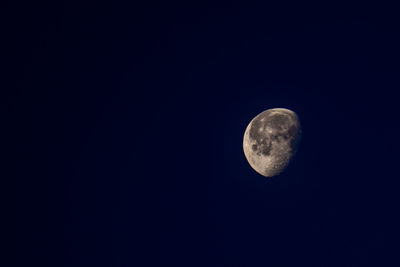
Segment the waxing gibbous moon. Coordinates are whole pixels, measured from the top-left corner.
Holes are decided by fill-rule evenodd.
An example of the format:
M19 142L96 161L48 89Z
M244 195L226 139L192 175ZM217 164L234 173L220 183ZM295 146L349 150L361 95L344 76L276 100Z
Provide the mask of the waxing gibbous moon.
M296 152L301 135L301 129L299 120L297 114L289 109L281 108L272 108L264 111L251 120L245 131L243 141L243 148L245 156L251 167L260 174L266 177L271 177L277 175L283 171L288 165Z

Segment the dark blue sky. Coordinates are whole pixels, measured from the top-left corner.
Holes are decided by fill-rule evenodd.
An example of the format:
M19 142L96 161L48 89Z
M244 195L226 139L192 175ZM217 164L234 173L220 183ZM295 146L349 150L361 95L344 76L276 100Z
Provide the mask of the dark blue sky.
M396 266L398 249L395 235L398 224L399 185L397 172L398 142L398 105L400 42L397 14L393 8L366 4L337 6L316 4L220 3L145 3L141 4L56 1L57 3L8 3L3 13L2 87L0 101L2 126L3 214L7 266L213 266L217 267L266 266L336 266ZM250 168L242 151L243 133L250 120L265 109L284 106L299 114L303 134L297 155L287 171L272 179L265 179Z

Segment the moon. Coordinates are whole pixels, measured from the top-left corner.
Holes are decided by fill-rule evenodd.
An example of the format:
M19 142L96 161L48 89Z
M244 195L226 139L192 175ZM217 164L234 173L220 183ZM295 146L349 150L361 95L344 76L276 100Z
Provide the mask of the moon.
M299 119L296 113L288 109L282 108L272 108L264 111L251 120L245 131L243 141L243 148L245 156L251 167L257 172L266 177L272 177L277 175L284 171L297 151L298 146L301 136L301 128Z

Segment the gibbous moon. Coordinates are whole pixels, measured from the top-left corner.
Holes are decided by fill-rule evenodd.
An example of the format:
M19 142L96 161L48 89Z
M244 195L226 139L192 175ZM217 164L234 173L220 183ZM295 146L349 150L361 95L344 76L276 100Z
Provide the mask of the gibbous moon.
M301 136L301 129L299 119L295 112L284 108L275 108L266 110L261 113L251 120L245 131L243 141L243 148L245 156L251 167L260 174L266 177L272 177L282 172L288 165L296 152Z

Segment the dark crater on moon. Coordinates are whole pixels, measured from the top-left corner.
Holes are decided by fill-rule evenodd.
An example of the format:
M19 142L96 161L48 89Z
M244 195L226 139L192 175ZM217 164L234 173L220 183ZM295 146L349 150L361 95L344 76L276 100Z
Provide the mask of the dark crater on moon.
M271 147L271 142L264 142L259 139L257 139L255 144L252 145L252 150L258 154L256 155L264 154L262 155L266 155L264 156L270 155Z
M285 126L288 126L289 123L288 118L286 115L279 114L269 115L269 121L266 117L266 122L265 124L279 131L283 131Z

